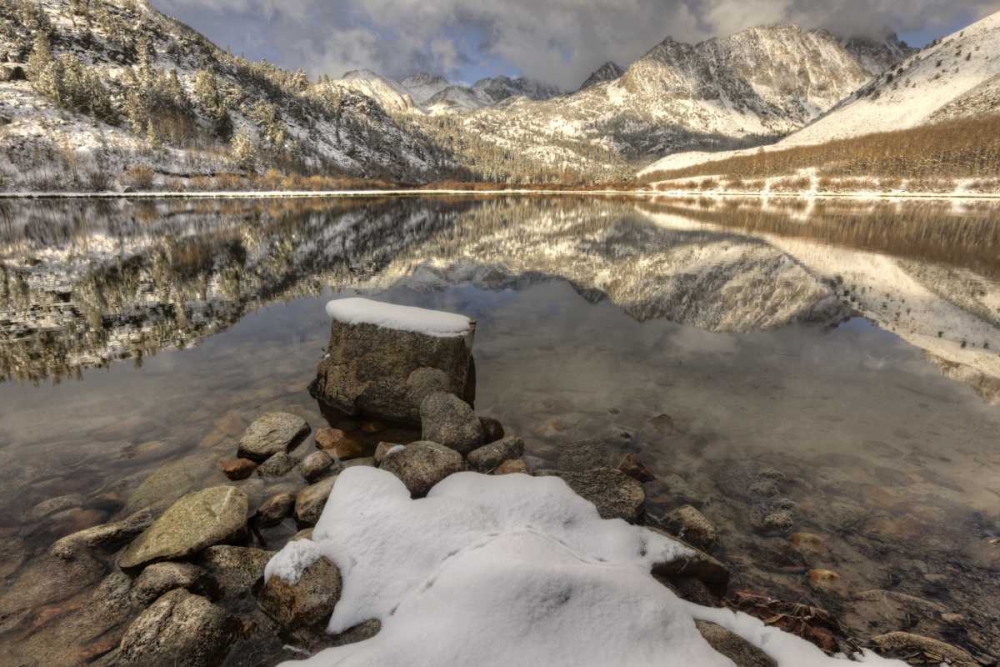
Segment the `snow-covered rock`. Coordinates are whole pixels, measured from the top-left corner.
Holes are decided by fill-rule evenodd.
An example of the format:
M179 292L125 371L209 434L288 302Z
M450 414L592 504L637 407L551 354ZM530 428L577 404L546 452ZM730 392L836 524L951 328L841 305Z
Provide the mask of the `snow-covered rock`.
M420 414L416 388L409 380L417 369L438 369L446 375L448 387L471 402L475 390L471 351L476 324L466 316L353 298L331 301L326 310L333 320L328 353L320 363L312 388L313 395L326 404L348 414L363 414L388 420L418 423Z

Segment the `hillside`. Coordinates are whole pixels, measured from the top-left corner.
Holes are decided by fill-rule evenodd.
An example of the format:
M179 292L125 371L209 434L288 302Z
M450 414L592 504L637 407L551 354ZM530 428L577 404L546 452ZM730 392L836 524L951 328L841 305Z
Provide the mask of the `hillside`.
M293 187L333 188L353 177L409 184L452 179L511 183L550 182L581 184L630 178L635 164L666 152L699 148L739 148L774 141L817 118L909 51L892 34L880 39L842 39L824 31L788 26L761 27L691 45L667 39L624 70L610 62L597 70L582 89L570 94L529 78L492 77L465 86L425 72L398 82L366 69L312 82L303 72L290 72L265 62L254 63L221 50L202 35L137 0L0 0L0 153L6 158L0 170L0 190L21 190L282 187L281 174L316 175L319 179ZM971 92L966 107L982 105L990 90Z
M363 91L311 89L304 74L285 71L264 62L255 64L221 50L198 33L136 0L93 0L89 5L63 0L0 0L0 60L5 60L0 83L0 188L102 189L127 182L122 172L140 166L162 175L209 175L271 167L294 172L407 180L425 180L452 173L453 161L422 134L398 121Z
M949 121L977 119L1000 111L1000 13L996 13L955 34L935 42L860 88L815 121L765 150L779 152L799 147L814 146L875 134L911 130ZM673 172L677 175L703 164L750 156L749 152L691 153L668 156L646 168L642 173ZM727 166L719 164L714 172L725 173Z

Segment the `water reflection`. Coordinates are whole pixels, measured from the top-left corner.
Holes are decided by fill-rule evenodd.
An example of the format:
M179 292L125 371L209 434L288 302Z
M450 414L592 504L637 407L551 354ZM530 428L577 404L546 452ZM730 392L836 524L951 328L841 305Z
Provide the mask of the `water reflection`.
M652 515L693 502L721 529L722 557L734 567L736 586L830 609L859 637L903 627L958 643L979 655L1000 655L1000 551L998 409L981 398L997 400L998 228L989 210L872 205L848 212L836 204L811 208L688 200L470 198L465 200L80 203L40 202L3 208L0 340L6 382L0 386L0 575L12 591L57 536L115 516L106 500L151 493L153 474L167 475L170 495L224 481L215 462L231 455L245 425L265 410L290 410L321 426L324 420L306 390L329 333L322 305L327 298L364 289L390 301L462 312L477 318L478 409L524 437L534 465L567 468L616 463L624 453L637 453L659 478L646 486ZM51 642L25 598L0 589L0 650ZM272 482L254 478L239 483L255 501L305 484L295 475ZM808 566L839 571L847 591L813 590L803 575ZM41 502L69 494L82 506L39 519L30 514ZM767 518L787 511L790 530L771 533ZM961 625L943 619L949 612L963 615Z
M749 331L779 328L793 322L835 323L860 313L929 352L946 373L975 385L990 401L1000 396L997 328L1000 323L1000 231L993 208L924 202L881 204L688 200L656 201L557 199L501 199L454 201L433 200L343 201L53 202L5 203L0 249L0 379L37 380L77 375L80 369L130 357L138 362L164 348L182 348L228 327L259 306L317 292L323 286L384 288L399 282L423 289L469 281L488 288L552 277L567 279L590 301L608 298L637 320L666 319L712 331Z

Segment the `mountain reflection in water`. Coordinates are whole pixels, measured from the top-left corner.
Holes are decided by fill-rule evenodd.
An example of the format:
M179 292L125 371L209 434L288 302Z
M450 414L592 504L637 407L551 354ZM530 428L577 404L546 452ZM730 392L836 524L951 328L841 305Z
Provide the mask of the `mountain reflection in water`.
M248 424L265 411L292 411L319 428L325 420L306 390L330 333L323 301L362 291L393 302L462 312L476 318L477 409L524 438L530 463L537 468L575 469L617 464L626 453L638 454L658 479L646 484L647 510L654 519L683 504L696 504L720 530L720 556L734 569L734 586L829 609L859 637L905 628L959 644L979 655L1000 655L1000 515L1000 449L999 367L1000 227L993 209L931 203L858 205L752 201L472 197L456 199L4 203L0 209L0 572L0 617L34 603L21 593L55 538L126 513L136 496L181 494L215 484L237 484L255 506L277 492L296 492L306 484L298 474L229 482L218 469ZM12 635L0 628L0 655L8 643L27 653L53 640L50 634ZM816 590L804 574L808 568L835 569L847 591ZM68 496L87 507L32 520L37 504ZM283 524L268 534L266 548L279 548L298 528ZM777 511L792 523L779 535L763 528ZM754 495L763 475L776 495ZM303 456L315 446L310 436L293 455ZM109 496L125 504L117 513L106 508ZM962 614L961 626L945 621L945 614Z
M470 198L455 199L138 202L6 202L0 214L0 380L56 380L117 359L141 359L164 348L183 348L220 331L261 306L333 288L383 289L397 283L425 289L464 282L494 288L554 278L567 279L587 300L609 299L636 320L663 319L708 330L745 332L778 328L797 321L831 325L859 313L926 351L945 372L971 384L988 400L998 400L1000 371L1000 230L995 209L981 204L962 207L940 202L892 203L761 201Z

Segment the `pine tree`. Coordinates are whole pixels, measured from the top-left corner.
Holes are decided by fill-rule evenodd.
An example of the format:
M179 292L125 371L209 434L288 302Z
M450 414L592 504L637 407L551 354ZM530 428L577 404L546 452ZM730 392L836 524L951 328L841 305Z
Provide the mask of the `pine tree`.
M28 74L32 81L38 81L54 61L48 34L44 30L40 30L36 33L32 51L28 60Z
M231 156L240 168L250 171L256 171L257 152L254 140L246 128L241 128L233 138L231 142Z

